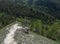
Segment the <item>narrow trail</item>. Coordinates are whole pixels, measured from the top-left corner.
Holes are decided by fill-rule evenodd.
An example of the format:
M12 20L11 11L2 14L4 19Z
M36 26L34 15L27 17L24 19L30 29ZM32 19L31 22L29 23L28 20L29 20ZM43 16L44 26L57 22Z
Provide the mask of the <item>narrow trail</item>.
M12 25L10 29L9 28L9 33L7 34L5 39L4 39L3 43L0 44L16 44L18 43L14 40L15 32L18 28L22 28L20 25L19 27L17 23L13 25Z

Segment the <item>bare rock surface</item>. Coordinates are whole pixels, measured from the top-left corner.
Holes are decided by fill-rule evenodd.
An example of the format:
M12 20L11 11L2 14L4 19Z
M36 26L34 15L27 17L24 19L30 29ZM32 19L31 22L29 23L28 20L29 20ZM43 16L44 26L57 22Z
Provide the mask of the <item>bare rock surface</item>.
M28 34L23 31L21 30L23 29L18 29L15 33L15 37L14 37L18 44L58 44L58 43L54 41L44 37L31 32Z

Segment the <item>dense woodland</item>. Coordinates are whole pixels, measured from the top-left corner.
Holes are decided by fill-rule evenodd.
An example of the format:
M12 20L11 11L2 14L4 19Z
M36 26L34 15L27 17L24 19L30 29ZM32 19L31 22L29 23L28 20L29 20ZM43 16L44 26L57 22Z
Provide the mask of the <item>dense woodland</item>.
M56 41L60 41L60 34L59 36L60 32L60 20L58 20L58 18L52 15L52 12L51 14L48 8L45 8L41 6L42 7L38 6L37 7L35 6L30 6L22 4L18 4L12 3L14 4L7 2L7 3L3 0L0 2L0 28L1 28L12 22L17 21L15 20L22 22L22 24L26 25L24 26L29 26L31 31L32 31L38 34L49 38Z

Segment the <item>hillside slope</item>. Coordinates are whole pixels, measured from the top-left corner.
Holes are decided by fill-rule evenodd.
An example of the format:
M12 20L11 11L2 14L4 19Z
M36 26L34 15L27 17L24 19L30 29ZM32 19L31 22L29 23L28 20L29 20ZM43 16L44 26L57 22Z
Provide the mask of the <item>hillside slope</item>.
M25 44L58 44L58 43L56 43L55 41L49 39L42 36L37 35L37 34L30 32L30 34L25 33L25 32L19 29L15 31L15 36L14 36L14 40L17 42L17 44L22 44L22 43L25 43ZM14 27L12 27L14 25L8 26L1 30L0 30L0 44L2 44L3 41L4 41L5 38L6 38L6 36L9 32L8 32L11 28L12 27L12 30L15 30L16 27L15 28ZM15 25L15 24L14 24ZM7 42L8 42L8 41Z
M19 7L20 10L20 6L23 6L24 5L24 7L27 6L27 5L31 7L31 6L33 7L34 6L40 9L37 9L42 12L45 12L44 14L47 12L47 13L49 13L50 15L60 19L59 15L60 16L60 1L59 0L0 0L0 6L1 8L0 8L0 12L2 9L4 11L7 12L7 11L11 13L11 11L14 11L13 14L14 12L17 12L16 14L18 13L18 14L21 14L19 13L19 10L17 10L15 8L18 8ZM13 10L11 10L12 8ZM11 7L11 6L13 6ZM41 9L42 9L42 10ZM16 10L16 11L15 11ZM18 11L18 12L17 12Z

